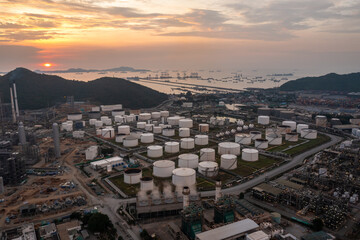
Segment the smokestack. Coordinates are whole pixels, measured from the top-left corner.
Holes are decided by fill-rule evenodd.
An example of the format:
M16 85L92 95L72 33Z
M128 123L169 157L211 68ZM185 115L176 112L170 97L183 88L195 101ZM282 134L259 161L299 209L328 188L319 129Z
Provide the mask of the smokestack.
M23 123L21 122L19 122L18 131L19 141L21 145L25 145L26 143L26 135Z
M9 86L10 88L10 95L11 101L12 113L13 123L16 123L16 115L14 103L13 93L11 85Z
M55 157L58 158L61 156L60 147L60 141L59 132L59 128L57 123L54 123L52 127L53 129L53 137Z
M182 190L183 196L183 209L184 209L189 206L189 202L190 188L185 186L184 188L183 186L183 192Z
M14 96L15 100L15 107L17 119L19 116L19 110L18 103L17 94L15 80L13 83Z
M216 181L215 190L215 201L216 203L221 196L221 181L219 180Z

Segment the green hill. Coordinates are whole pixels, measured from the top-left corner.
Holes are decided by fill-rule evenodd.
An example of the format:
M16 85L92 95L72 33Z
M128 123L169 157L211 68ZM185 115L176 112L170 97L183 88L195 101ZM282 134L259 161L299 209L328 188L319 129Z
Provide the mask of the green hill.
M10 102L10 98L9 83L15 80L17 88L18 100L20 109L37 109L51 106L59 102L64 102L64 96L74 96L76 101L84 101L88 100L100 104L114 104L121 103L126 108L146 108L156 106L168 98L167 95L143 86L123 79L117 78L106 77L87 82L67 80L58 76L42 74L36 73L24 68L17 68L0 78L0 89L4 102Z
M280 86L280 89L285 91L308 90L317 90L332 91L355 92L360 92L360 73L353 73L341 75L335 73L331 73L326 75L318 77L308 77L302 78L295 80L290 81Z

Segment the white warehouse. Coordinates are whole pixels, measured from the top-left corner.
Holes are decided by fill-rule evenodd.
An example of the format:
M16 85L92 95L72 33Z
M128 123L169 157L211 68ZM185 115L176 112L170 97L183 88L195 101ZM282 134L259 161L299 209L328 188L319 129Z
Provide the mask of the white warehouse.
M120 166L124 162L123 159L123 158L116 156L117 157L106 158L108 159L103 159L98 161L92 162L90 164L93 169L102 169L107 168L108 165L111 165L113 167Z

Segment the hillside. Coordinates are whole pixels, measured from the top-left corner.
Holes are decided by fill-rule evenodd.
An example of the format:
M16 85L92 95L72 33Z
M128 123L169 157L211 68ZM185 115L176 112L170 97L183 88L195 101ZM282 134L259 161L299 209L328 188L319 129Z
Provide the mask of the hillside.
M352 92L356 92L360 91L360 73L354 73L341 75L332 73L326 75L318 77L307 77L294 80L288 82L283 84L280 89L285 91L306 90L316 90L335 91Z
M120 103L127 108L144 108L156 106L167 99L167 95L143 86L123 79L117 78L106 77L87 82L67 80L58 76L42 74L36 73L24 68L17 68L0 78L0 89L4 102L10 102L9 81L16 81L19 104L20 109L37 109L51 106L59 102L64 102L64 97L73 95L76 101L82 101L89 100L101 104L115 104Z

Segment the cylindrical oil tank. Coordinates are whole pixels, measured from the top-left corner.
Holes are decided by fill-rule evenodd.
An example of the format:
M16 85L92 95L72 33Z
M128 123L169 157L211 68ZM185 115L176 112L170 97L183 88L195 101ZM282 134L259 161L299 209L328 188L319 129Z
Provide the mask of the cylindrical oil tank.
M147 156L151 158L158 158L163 156L163 147L158 145L151 145L153 146L148 146L147 149Z
M169 111L160 111L161 118L162 117L169 117L170 113L169 115Z
M196 172L194 169L188 168L177 168L172 171L172 183L176 186L192 186L196 184Z
M235 142L241 144L247 145L251 144L251 135L249 134L235 134Z
M82 118L82 113L70 113L67 115L67 119L71 121L75 121L83 119Z
M130 126L126 125L122 125L124 126L118 126L118 134L125 134L129 135L130 133Z
M180 140L181 144L180 145L181 149L193 149L195 147L195 143L193 138L183 138Z
M258 116L258 124L264 125L268 125L270 122L270 117L268 116Z
M168 160L158 160L160 161L155 161L153 164L153 175L156 177L166 178L172 176L172 172L175 168L175 162Z
M143 191L152 191L154 187L154 182L152 177L142 177L140 180L140 190Z
M140 183L140 179L142 178L142 171L141 169L133 168L131 169L129 169L125 170L124 175L124 182L128 184L136 184Z
M284 135L291 132L291 127L286 125L279 125L278 127L277 125L277 130L279 134Z
M141 129L145 129L146 123L147 122L137 122L137 128Z
M125 117L118 115L114 117L114 121L117 123L122 124L125 122Z
M107 126L108 126L112 125L112 120L109 118L106 118L102 119L103 124Z
M195 135L195 144L201 146L208 145L209 138L208 135Z
M107 128L103 128L101 131L101 136L104 138L109 139L115 137L115 132L114 128L110 127L105 127Z
M162 135L165 136L169 137L174 136L175 136L175 129L171 128L164 128L162 131Z
M135 115L126 115L125 118L126 122L129 123L134 121L135 119Z
M208 133L209 131L209 124L199 124L199 131L203 133Z
M316 126L325 127L327 126L327 117L322 115L318 115L315 117L316 125Z
M161 117L161 113L159 112L152 112L151 114L151 118L154 119L160 119Z
M97 130L96 128L96 134L97 136L101 136L102 128L98 128Z
M129 137L125 137L123 140L123 143L124 147L134 147L138 146L138 139L132 136L127 136Z
M188 128L179 128L179 136L182 137L190 137L190 129Z
M242 160L247 161L258 161L259 157L259 151L255 149L251 149L247 148L248 149L243 149L242 152Z
M263 138L259 139L256 139L255 142L255 147L259 149L264 149L268 148L268 140L266 139L262 139Z
M280 135L280 133L278 129L274 127L275 128L266 128L265 133L265 135L272 134L276 134Z
M259 131L250 131L250 135L252 140L254 140L262 138L262 133Z
M162 131L162 127L158 126L154 126L153 129L153 133L157 134L161 134Z
M317 130L311 129L302 129L301 132L301 137L307 139L316 139L317 137Z
M179 122L181 118L178 116L174 116L172 117L168 117L167 120L168 124L172 125L173 126L178 126L179 124Z
M217 163L213 161L203 161L199 163L198 168L198 172L207 177L213 177L217 176L219 168Z
M96 121L98 120L95 119L89 119L89 124L90 126L94 126Z
M266 135L266 139L268 140L268 144L271 145L281 145L282 143L282 135L281 135L274 133L270 133Z
M304 129L308 129L309 127L309 125L305 124L298 124L297 127L297 133L301 133L301 130Z
M180 148L180 144L177 142L165 142L165 152L168 153L175 153L179 152Z
M285 140L291 142L297 142L298 140L298 133L292 132L288 133L285 135Z
M149 113L140 113L139 116L139 121L146 121L151 119L151 114Z
M154 142L154 134L152 133L142 133L140 139L141 143L150 143Z
M102 127L103 126L103 122L101 120L97 120L95 123L95 127L98 128Z
M197 155L193 154L182 154L178 156L178 167L187 168L193 168L193 169L198 167L199 161L199 157Z
M146 124L145 126L145 130L149 132L154 130L153 129L154 124Z
M191 119L180 119L179 122L179 127L182 128L192 128L193 126L193 120Z
M296 130L296 125L297 125L295 121L282 121L282 125L289 126L290 126L291 130L292 131Z
M218 154L222 155L223 154L229 154L240 155L240 145L238 143L228 142L223 142L218 144Z
M131 132L130 135L131 136L135 138L140 139L142 134L143 134L143 133L139 131L134 131L136 132Z
M208 148L202 148L200 151L200 161L214 161L216 160L215 155L216 155L215 150L216 149Z
M123 110L114 110L112 111L112 115L113 117L117 116L121 116L125 115L125 111Z
M122 143L125 137L129 136L128 135L122 134L117 134L115 138L115 142L120 143Z
M227 170L236 169L237 167L237 156L232 154L224 154L222 155L221 156L221 162L220 167Z

